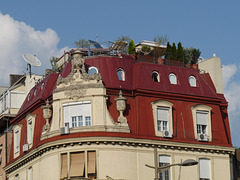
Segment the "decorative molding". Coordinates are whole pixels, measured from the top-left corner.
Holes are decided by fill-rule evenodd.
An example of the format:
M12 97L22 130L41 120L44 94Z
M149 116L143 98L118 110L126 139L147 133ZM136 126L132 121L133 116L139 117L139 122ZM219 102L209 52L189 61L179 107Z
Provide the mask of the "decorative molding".
M100 145L101 144L112 146L121 145L119 146L134 147L136 148L139 147L151 148L151 149L155 148L167 150L175 150L188 152L189 151L202 153L206 153L227 155L231 155L235 154L235 147L226 147L213 145L195 144L187 143L173 142L157 140L138 139L132 138L110 137L82 137L80 138L71 138L53 141L44 144L39 146L39 147L34 149L29 152L3 168L7 173L10 173L26 164L36 158L43 155L45 153L53 150L57 148L58 149L62 147L67 148L67 147L80 146Z
M43 116L46 121L46 123L43 127L42 133L47 133L50 129L50 122L49 124L50 119L52 116L52 107L49 103L49 101L47 98L46 105L44 105L41 107L43 110Z

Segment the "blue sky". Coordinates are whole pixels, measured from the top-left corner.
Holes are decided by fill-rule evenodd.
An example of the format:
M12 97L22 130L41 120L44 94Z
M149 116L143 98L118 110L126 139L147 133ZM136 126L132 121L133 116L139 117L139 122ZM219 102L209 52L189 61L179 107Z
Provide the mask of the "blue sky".
M198 48L202 52L201 56L205 59L212 57L214 52L222 61L225 96L229 102L229 112L232 135L233 142L235 146L240 146L240 141L238 135L240 112L240 79L239 47L240 37L240 13L239 9L240 5L240 1L223 1L218 0L206 1L208 0L196 1L185 0L179 1L146 1L140 0L124 1L105 0L99 1L95 0L81 1L83 0L55 1L44 0L38 1L34 0L8 1L0 0L1 4L0 9L0 49L3 49L0 53L0 85L8 85L8 74L26 72L26 65L21 54L26 52L36 54L43 64L41 68L37 68L33 67L33 71L39 73L43 73L45 68L50 68L49 60L51 56L61 56L64 50L74 47L73 42L82 38L95 40L98 33L98 41L112 41L123 35L131 37L136 43L145 40L152 40L154 36L167 34L170 42L181 42L184 47L193 47Z

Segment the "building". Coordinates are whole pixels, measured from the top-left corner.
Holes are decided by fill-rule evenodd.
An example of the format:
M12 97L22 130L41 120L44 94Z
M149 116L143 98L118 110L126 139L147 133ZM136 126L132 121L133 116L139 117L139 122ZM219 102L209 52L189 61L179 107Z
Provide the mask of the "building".
M199 162L198 165L188 167L174 166L157 174L161 180L179 179L190 180L204 179L211 180L231 180L230 158L236 149L232 147L227 109L227 103L222 92L222 79L220 58L214 57L197 64L201 70L142 62L138 62L128 55L112 56L108 55L100 56L84 56L79 49L67 53L67 58L59 64L64 66L62 73L51 73L30 90L17 115L10 123L12 127L12 141L10 152L9 162L4 168L9 180L32 180L86 179L113 180L143 180L155 178L154 169L147 167L146 164L154 167L154 149L157 149L157 164L161 166L183 162L189 158Z
M15 118L23 102L30 90L32 88L35 86L36 82L42 78L42 76L32 75L31 77L28 75L22 75L10 74L10 80L9 87L1 87L0 90L0 180L5 179L6 179L5 174L3 170L3 168L9 160L9 153L11 146L11 141L12 137L11 128L10 121L14 118Z

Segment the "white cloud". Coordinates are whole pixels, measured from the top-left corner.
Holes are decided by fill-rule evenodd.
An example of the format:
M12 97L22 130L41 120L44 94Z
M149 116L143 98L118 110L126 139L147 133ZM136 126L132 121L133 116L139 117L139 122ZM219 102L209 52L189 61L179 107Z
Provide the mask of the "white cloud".
M53 30L49 28L44 31L37 31L32 27L28 25L23 22L16 21L9 15L3 15L0 11L0 50L1 48L0 55L0 79L1 85L8 85L9 79L9 74L22 74L26 69L26 63L22 57L22 53L28 53L36 55L40 59L42 63L42 67L39 68L33 67L33 73L44 74L44 70L51 67L49 60L52 56L60 57L63 53L63 49L59 50L57 47L59 40L57 33ZM69 48L64 48L65 49Z
M229 102L228 107L229 116L231 131L232 135L233 143L235 146L240 146L240 139L237 137L239 136L238 133L240 128L240 124L239 120L240 116L240 83L239 74L240 67L236 65L232 64L228 65L223 65L223 74L224 92L225 96L228 102Z

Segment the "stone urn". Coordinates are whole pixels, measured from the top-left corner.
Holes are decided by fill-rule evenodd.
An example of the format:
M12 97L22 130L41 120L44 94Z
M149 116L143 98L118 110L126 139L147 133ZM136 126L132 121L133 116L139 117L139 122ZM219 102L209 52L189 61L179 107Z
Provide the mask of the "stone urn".
M119 110L120 116L118 118L118 122L121 123L127 123L127 121L126 117L123 116L123 113L126 109L126 103L127 99L126 98L122 96L122 92L120 89L119 96L120 97L115 98L116 103L117 107L118 112Z
M47 104L42 106L43 112L43 116L46 121L46 123L43 128L44 133L45 132L48 132L50 128L50 123L49 123L51 116L52 118L52 114L51 105L49 104L49 100L47 99L46 103Z

